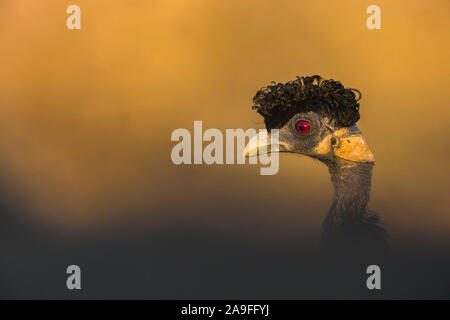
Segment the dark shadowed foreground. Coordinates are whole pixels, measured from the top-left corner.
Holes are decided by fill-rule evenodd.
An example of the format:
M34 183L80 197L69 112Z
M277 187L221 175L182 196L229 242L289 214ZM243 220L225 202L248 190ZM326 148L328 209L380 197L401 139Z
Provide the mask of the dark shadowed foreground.
M63 238L44 230L29 227L21 221L16 221L2 209L0 229L1 238L0 293L2 298L82 298L197 299L277 299L334 298L450 298L450 254L442 249L411 245L400 248L392 248L390 253L382 257L328 256L318 253L316 245L311 245L300 240L283 243L216 234L202 229L172 229L154 233L131 235L105 235L81 239ZM66 267L71 264L80 265L82 272L82 290L77 292L66 290ZM381 291L369 291L366 287L366 267L371 264L380 264L382 274Z

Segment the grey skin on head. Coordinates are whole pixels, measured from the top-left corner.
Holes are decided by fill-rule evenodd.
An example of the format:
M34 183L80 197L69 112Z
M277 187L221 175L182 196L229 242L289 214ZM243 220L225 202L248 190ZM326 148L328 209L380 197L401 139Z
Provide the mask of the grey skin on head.
M384 247L386 243L386 233L382 227L378 215L369 211L367 205L369 200L374 157L362 133L355 123L359 118L359 100L361 95L358 90L345 88L340 82L333 80L325 80L317 75L312 77L302 77L285 84L273 84L258 91L254 99L254 107L264 118L267 129L249 142L245 150L246 157L250 157L262 152L285 152L301 154L317 159L328 166L334 188L334 196L333 201L322 227L322 244L327 247L355 247L362 246L366 249ZM272 129L279 129L279 141L277 146L270 146L271 141L270 137ZM360 97L356 98L355 91Z

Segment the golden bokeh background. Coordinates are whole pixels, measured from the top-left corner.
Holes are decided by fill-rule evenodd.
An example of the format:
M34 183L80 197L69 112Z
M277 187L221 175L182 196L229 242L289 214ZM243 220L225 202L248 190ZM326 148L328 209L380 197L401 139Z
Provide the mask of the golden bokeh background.
M346 86L358 88L363 94L360 125L376 158L370 208L381 214L393 239L406 235L434 240L447 239L450 231L449 109L450 91L448 0L375 1L381 7L381 30L368 30L366 9L373 1L230 0L226 1L192 0L88 1L17 0L0 2L0 167L3 198L16 207L15 214L36 224L44 224L62 232L98 231L106 228L151 229L170 226L191 225L223 232L272 237L316 236L331 201L332 190L327 169L321 164L301 156L281 155L279 175L260 176L258 166L174 166L170 159L170 133L177 128L193 129L193 120L203 120L203 128L263 128L262 118L250 109L255 91L273 80L283 82L294 79L296 75L320 75L342 81ZM82 30L68 30L65 25L67 7L74 2L81 7Z

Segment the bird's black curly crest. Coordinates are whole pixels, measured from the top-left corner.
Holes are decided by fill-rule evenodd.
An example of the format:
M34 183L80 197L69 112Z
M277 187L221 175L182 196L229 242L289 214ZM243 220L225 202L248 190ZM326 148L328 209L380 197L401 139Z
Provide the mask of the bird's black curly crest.
M327 80L317 75L309 77L297 77L297 79L284 84L272 82L272 84L262 88L258 91L253 99L254 105L251 107L264 117L264 121L267 129L282 128L295 113L313 111L334 121L337 126L351 126L359 120L359 101L362 95L358 90L344 87L341 82L332 79ZM354 94L358 92L358 97Z

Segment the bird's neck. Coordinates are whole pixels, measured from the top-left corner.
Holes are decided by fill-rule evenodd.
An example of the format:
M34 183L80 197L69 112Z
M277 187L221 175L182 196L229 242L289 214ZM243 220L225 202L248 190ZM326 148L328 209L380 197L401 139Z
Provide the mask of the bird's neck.
M369 200L370 194L371 183L373 164L365 163L358 163L342 160L338 161L328 165L334 188L334 194L333 203L324 222L324 232L332 231L349 222L357 222L364 219L367 212L367 204Z

